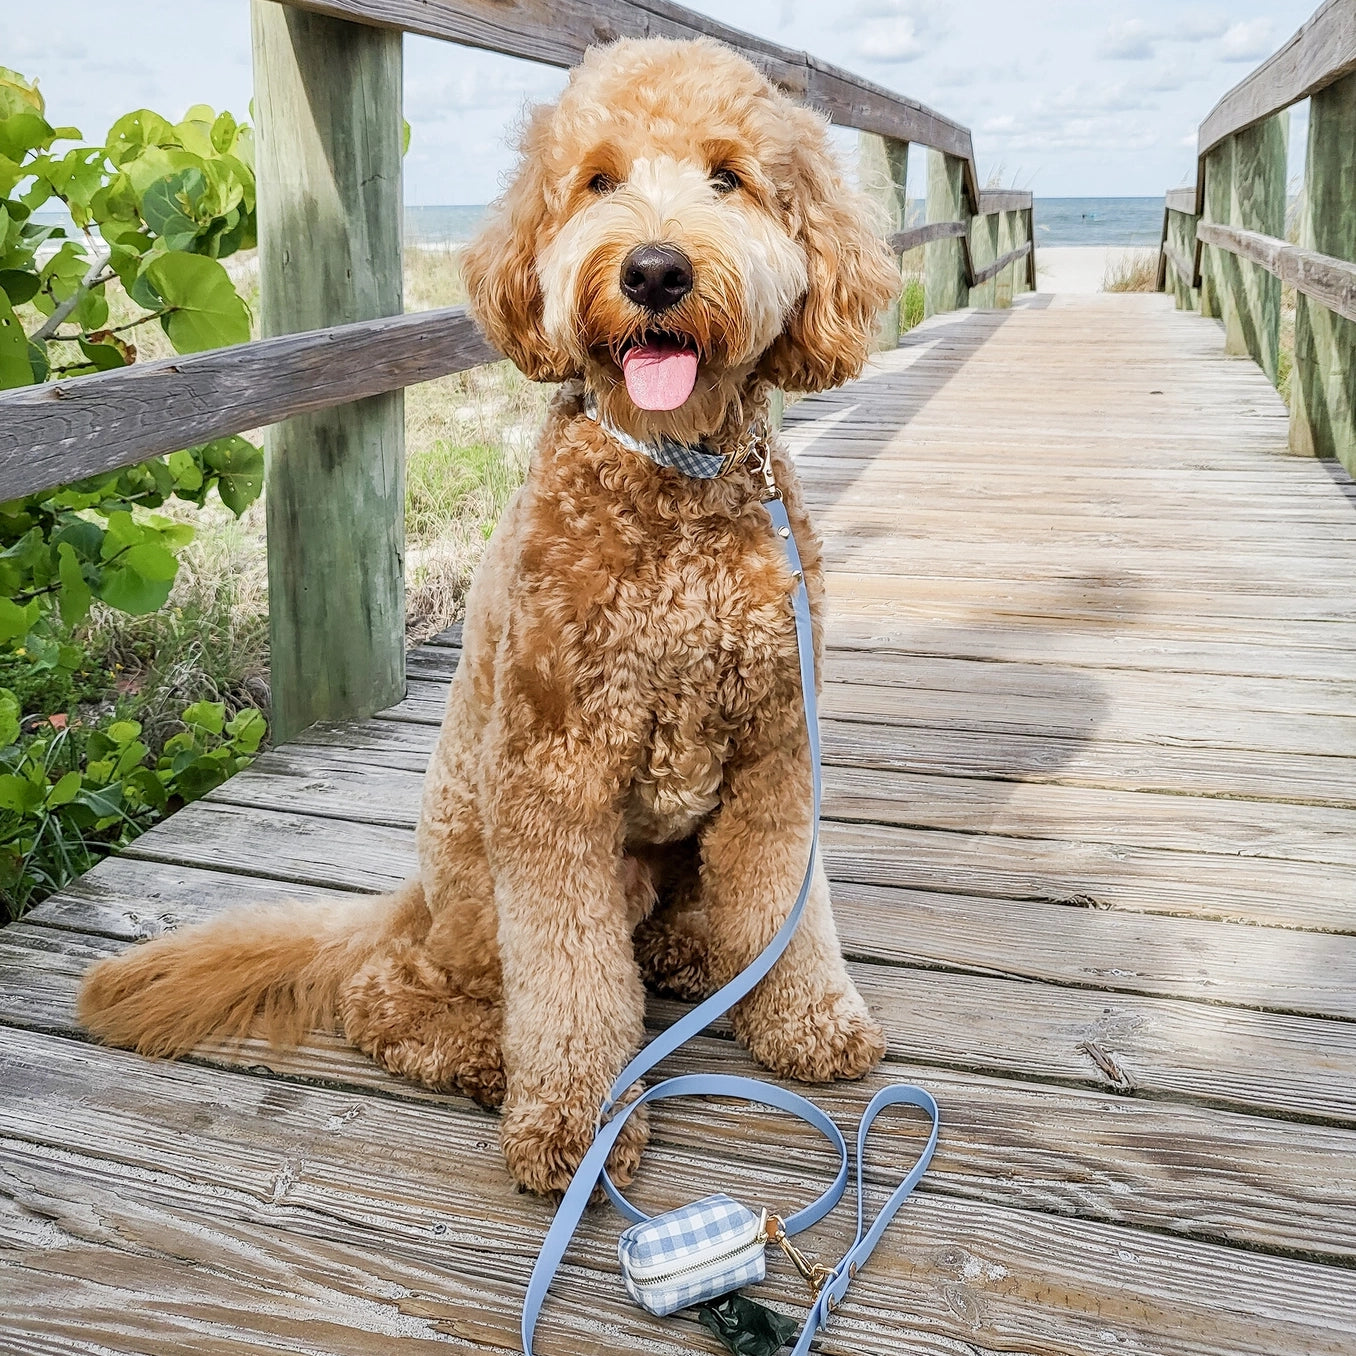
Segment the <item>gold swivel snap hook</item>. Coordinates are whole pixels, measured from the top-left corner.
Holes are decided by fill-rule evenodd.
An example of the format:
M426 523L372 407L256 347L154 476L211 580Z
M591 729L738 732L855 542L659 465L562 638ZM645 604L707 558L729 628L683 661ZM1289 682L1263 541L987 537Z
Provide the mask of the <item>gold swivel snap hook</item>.
M791 1242L782 1219L774 1215L768 1215L765 1228L768 1239L778 1245L799 1274L805 1281L812 1294L817 1297L820 1291L833 1274L830 1270L814 1262Z

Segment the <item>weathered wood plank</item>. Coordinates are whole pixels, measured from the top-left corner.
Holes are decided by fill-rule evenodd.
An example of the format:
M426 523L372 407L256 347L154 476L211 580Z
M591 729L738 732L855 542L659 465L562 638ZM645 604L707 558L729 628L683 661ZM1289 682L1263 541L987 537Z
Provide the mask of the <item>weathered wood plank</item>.
M1255 125L1322 90L1356 69L1356 4L1351 0L1327 0L1288 42L1220 99L1200 127L1197 153L1202 159L1225 139Z
M1282 239L1259 232L1202 222L1198 230L1203 241L1261 266L1281 281L1346 319L1356 321L1356 264L1293 245Z
M1356 263L1341 264L1347 293L1343 307L1330 307L1330 298L1304 294L1297 298L1290 449L1304 455L1338 458L1349 471L1356 471ZM1311 101L1303 212L1303 244L1342 261L1356 261L1356 148L1356 77L1355 73L1315 94Z
M850 962L849 972L886 1029L890 1059L915 1064L1176 1099L1234 1111L1313 1120L1329 1125L1356 1128L1356 1023L1126 993L1090 990L1033 981L909 966ZM19 923L0 932L0 1024L67 1034L78 978L88 964L127 943ZM656 1013L665 1024L678 1015L679 1005L657 1004Z
M1181 188L1168 191L1165 196L1165 203L1168 210L1174 211L1190 215L1196 215L1195 194L1194 188Z
M908 143L868 133L860 133L858 143L858 180L860 188L875 204L879 221L891 239L905 226L907 214L907 189ZM902 279L900 286L888 305L880 313L876 344L881 349L897 348L901 330Z
M949 234L932 239L926 246L925 269L925 311L930 316L955 310L967 304L967 278L970 272L968 236L969 224L958 240ZM961 220L967 211L963 186L963 163L939 150L928 150L927 215L930 223L949 223Z
M974 273L972 286L982 286L1012 264L1030 255L1032 251L1032 243L1028 241L1003 254ZM992 299L989 304L996 304Z
M957 221L940 221L896 232L887 237L886 242L895 254L899 255L934 241L946 239L964 239L968 229L965 223Z
M895 139L939 147L969 162L973 196L978 196L969 130L924 105L802 52L762 39L666 0L635 3L631 0L567 0L512 0L507 4L483 0L287 0L295 6L353 22L388 27L562 67L574 65L588 47L623 37L716 38L741 53L787 92L826 113L835 123Z
M260 312L265 337L402 312L402 40L400 35L256 0L252 8L259 174ZM404 406L401 392L279 422L267 434L266 492L269 584L271 730L282 741L317 721L366 716L398 699L404 681Z
M1033 203L1033 193L1028 190L985 190L980 193L976 215L993 215L1011 212L1031 210Z
M1230 853L1205 829L1187 842L1189 831L1173 825L1165 808L1158 828L1137 835L1131 822L1118 834L1110 812L1098 832L1094 812L1080 817L1071 810L1085 799L1084 793L1063 787L1067 818L1024 819L1020 791L1000 784L965 797L969 779L952 778L952 810L946 811L946 789L929 778L900 778L894 770L839 770L830 764L825 780L834 786L822 831L824 857L832 880L957 891L1018 900L1085 900L1097 907L1349 932L1356 931L1356 878L1322 861ZM210 866L216 861L249 870L248 835L279 856L260 869L296 880L373 885L362 870L373 847L412 873L413 859L400 839L380 839L379 831L413 831L422 787L418 774L396 769L383 776L353 765L280 757L265 764L259 775L222 791L187 813L173 835L167 829L129 849L129 854ZM361 846L330 845L334 820L349 821ZM931 810L894 799L912 789L941 808ZM1351 811L1328 811L1335 820L1350 819ZM1189 826L1191 809L1183 804L1180 818ZM324 816L316 825L303 821L310 815ZM361 787L362 809L354 807Z
M8 500L222 436L358 400L498 360L500 356L486 344L463 307L358 322L134 366L114 372L0 392L0 499Z
M1235 1114L988 1078L931 1067L892 1064L857 1087L823 1088L815 1095L832 1115L846 1120L886 1081L903 1078L927 1083L946 1107L947 1134L928 1181L932 1190L1057 1214L1140 1224L1193 1237L1288 1249L1301 1221L1310 1254L1341 1254L1356 1247L1356 1184L1325 1169L1350 1150L1350 1131L1310 1127L1298 1138L1293 1127ZM314 1084L457 1108L465 1102L391 1078L339 1039L314 1033L305 1046L287 1053L250 1039L203 1046L196 1061ZM661 1076L721 1068L731 1072L755 1072L746 1056L721 1039L702 1038L663 1065ZM176 896L193 899L193 907L168 922L186 923L214 912L212 889L233 901L237 879L186 871L172 882ZM679 1102L656 1127L657 1143L706 1145L714 1107L688 1110ZM757 1145L733 1138L725 1151L744 1160L759 1158ZM73 991L70 977L48 969L42 973L68 1002ZM890 1140L901 1130L888 1119L876 1133ZM740 1119L761 1133L761 1118L745 1111ZM1193 1145L1191 1162L1184 1162L1176 1146ZM82 951L68 969L74 973L89 951ZM778 1123L767 1135L780 1137L786 1128Z
M1356 1018L1356 940L1344 936L1229 926L1177 913L1142 915L1104 907L1090 896L1070 895L1071 905L957 893L961 880L941 879L930 889L890 888L836 879L833 896L844 946L855 959L955 970L1115 992L1174 997L1317 1016ZM217 873L206 868L115 859L38 908L29 921L131 941L199 921L237 903L333 896L335 887L290 885ZM257 807L297 811L303 803L279 778L249 792L244 801ZM338 793L361 783L361 769L308 766L312 783L328 780ZM411 773L387 773L386 782L419 781ZM322 803L314 792L309 809Z
M9 1053L5 1080L25 1093L6 1118L6 1169L15 1195L50 1226L21 1232L22 1324L46 1332L96 1295L108 1311L110 1281L120 1296L154 1282L172 1301L154 1305L155 1325L193 1327L223 1315L222 1285L248 1275L251 1290L270 1297L246 1321L299 1338L311 1313L340 1314L354 1326L420 1336L444 1333L510 1348L515 1298L531 1262L531 1238L544 1230L551 1206L506 1193L483 1115L379 1101L175 1066L150 1067L125 1057L46 1041L36 1058ZM1031 1213L922 1193L856 1283L826 1350L951 1352L959 1339L1061 1352L1107 1352L1131 1342L1167 1353L1337 1353L1348 1327L1350 1272L1283 1259L1231 1254L1214 1247L1074 1219L1052 1224ZM596 1287L610 1271L614 1221L597 1213L589 1218L571 1255L570 1279L593 1292L585 1308L554 1302L542 1334L543 1351L577 1351L582 1327L605 1320L607 1350L677 1351L692 1327L682 1320L656 1325ZM656 1179L679 1183L709 1176L713 1156L732 1191L801 1201L814 1190L805 1170L746 1164L721 1152L747 1128L719 1115L700 1148L653 1146L649 1159ZM469 1238L459 1216L427 1201L449 1156L467 1167L457 1195L478 1225ZM1224 1266L1235 1276L1247 1303L1224 1309L1206 1281ZM843 1243L844 1220L833 1216L811 1245L825 1251ZM124 1283L114 1283L99 1246L118 1239ZM56 1110L77 1081L89 1091L77 1114ZM1132 1269L1137 1305L1107 1308L1126 1283ZM207 1314L199 1316L183 1272L193 1277ZM673 1185L642 1198L671 1203ZM789 1293L779 1273L768 1289L783 1298Z

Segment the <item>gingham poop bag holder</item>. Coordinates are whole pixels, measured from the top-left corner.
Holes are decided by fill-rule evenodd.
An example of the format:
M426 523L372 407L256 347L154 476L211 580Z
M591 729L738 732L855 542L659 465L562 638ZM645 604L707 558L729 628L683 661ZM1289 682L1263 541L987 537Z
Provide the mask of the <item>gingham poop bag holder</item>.
M939 1121L936 1100L923 1088L908 1084L890 1085L875 1095L864 1112L857 1131L856 1174L857 1220L853 1244L832 1268L813 1264L790 1239L826 1216L840 1202L848 1181L850 1157L845 1138L832 1120L811 1101L774 1084L732 1075L689 1074L660 1082L626 1105L616 1100L652 1068L745 996L771 969L790 942L807 902L817 847L821 792L819 735L810 613L796 546L785 508L765 464L765 504L797 585L793 594L801 685L812 760L814 834L805 874L795 905L772 940L747 969L648 1044L619 1075L600 1111L598 1132L561 1201L530 1278L522 1314L522 1352L532 1356L532 1339L543 1301L598 1181L630 1225L620 1236L618 1251L624 1288L635 1301L657 1316L709 1301L765 1278L767 1244L777 1243L812 1290L815 1299L792 1354L803 1356L928 1165L937 1142ZM719 1194L659 1216L647 1217L623 1196L606 1173L605 1162L628 1117L644 1104L667 1098L716 1095L747 1100L792 1113L823 1134L839 1153L840 1166L830 1187L808 1206L784 1219ZM898 1104L920 1108L931 1118L930 1132L921 1154L867 1229L864 1218L863 1154L867 1133L879 1112Z

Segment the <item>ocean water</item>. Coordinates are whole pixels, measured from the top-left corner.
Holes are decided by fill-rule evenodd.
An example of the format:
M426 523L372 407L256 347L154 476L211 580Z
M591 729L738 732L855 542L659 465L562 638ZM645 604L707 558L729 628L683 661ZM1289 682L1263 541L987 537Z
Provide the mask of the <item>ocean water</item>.
M1037 245L1157 246L1160 238L1163 208L1163 197L1135 198L1036 198L1034 213ZM405 210L405 238L409 245L444 246L464 243L473 237L486 212L485 205L460 205L456 206L407 206ZM909 222L924 220L922 201L910 202Z
M1160 241L1165 200L1160 196L1147 198L1036 198L1034 206L1035 237L1037 245L1140 246L1157 247Z

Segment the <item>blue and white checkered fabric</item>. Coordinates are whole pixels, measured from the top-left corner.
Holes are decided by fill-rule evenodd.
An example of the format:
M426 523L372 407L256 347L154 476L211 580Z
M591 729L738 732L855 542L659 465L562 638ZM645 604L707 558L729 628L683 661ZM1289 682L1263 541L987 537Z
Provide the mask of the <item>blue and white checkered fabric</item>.
M631 1297L652 1313L665 1315L764 1279L766 1273L765 1242L761 1217L724 1194L715 1194L680 1209L635 1224L622 1233L617 1247L625 1286Z
M625 433L600 417L595 403L590 396L585 402L585 413L602 427L609 436L629 450L647 457L658 465L675 470L689 477L700 479L715 479L725 470L727 457L703 442L691 446L663 436L656 442L644 442Z
M722 453L704 451L702 447L683 444L664 437L656 444L642 444L643 451L659 464L676 470L692 478L709 479L718 477L725 467L726 459Z

